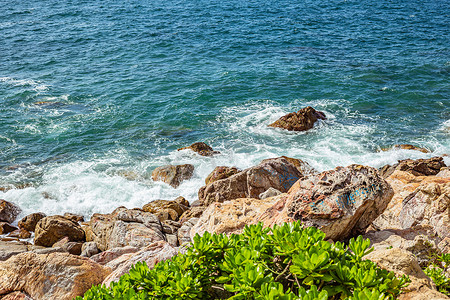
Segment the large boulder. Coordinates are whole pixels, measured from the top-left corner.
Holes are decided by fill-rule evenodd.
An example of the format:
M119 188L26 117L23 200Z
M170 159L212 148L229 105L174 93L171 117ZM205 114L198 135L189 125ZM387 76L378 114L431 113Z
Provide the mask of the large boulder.
M325 114L323 112L317 111L313 107L308 106L299 110L300 111L290 113L282 117L273 123L267 126L281 128L290 131L305 131L313 128L315 122L320 119L326 120Z
M436 291L430 278L426 276L422 269L420 267L414 255L407 251L397 248L392 248L390 249L376 250L364 257L374 262L381 268L394 272L397 276L408 275L412 282L407 287L405 292L399 296L399 299L413 299L417 300L422 299L426 300L433 299L449 299L446 296Z
M446 167L445 163L442 157L435 157L428 159L419 159L415 160L409 159L397 161L399 162L393 166L389 165L383 166L380 170L381 175L385 178L391 175L395 170L404 171L410 173L415 176L423 176L436 175L440 172L441 168Z
M92 241L96 242L98 249L101 251L117 247L132 246L140 248L156 241L165 240L166 238L163 232L162 226L160 221L154 214L137 209L128 209L124 207L119 207L110 214L94 214L91 218L89 223L90 233L88 241Z
M51 299L68 300L84 294L90 288L94 285L100 284L111 271L88 259L64 253L38 254L31 252L16 255L3 262L0 262L0 295L11 293L17 291L23 292L34 299Z
M294 183L303 176L312 172L312 168L306 163L295 159L284 157L263 160L259 165L249 168L227 178L215 181L201 188L198 193L200 202L205 206L215 202L220 202L240 198L258 198L261 193L272 187L282 192L287 192Z
M34 232L37 224L42 218L46 217L46 214L42 213L43 212L39 212L37 213L33 213L22 218L18 223L18 227L25 230L32 232Z
M126 254L120 256L114 260L105 265L113 270L113 271L109 276L104 279L103 284L109 286L111 282L117 282L122 275L129 272L132 266L138 262L146 262L147 266L151 269L159 262L164 261L178 254L178 250L170 245L164 241L160 241L151 244L144 248L140 251L136 253L132 253Z
M158 217L160 221L170 220L177 221L183 213L189 209L189 203L186 199L182 197L178 197L178 198L172 201L168 200L157 200L150 202L143 206L143 211L149 212L154 214Z
M3 222L12 223L21 212L21 210L18 206L11 202L5 201L7 200L0 199L0 221Z
M353 165L346 167L341 167L315 175L311 175L297 181L288 192L274 197L262 200L252 199L239 199L223 203L214 203L209 206L191 232L191 236L197 233L201 234L205 231L230 233L239 231L247 224L252 224L261 221L267 226L293 221L300 220L307 226L317 227L326 233L327 237L333 240L343 240L354 234L363 233L366 229L385 209L393 195L392 189L386 181L380 177L376 169L359 165Z
M183 165L168 165L156 168L152 173L152 179L155 181L162 181L170 185L175 188L176 188L180 185L182 181L190 179L192 177L194 170L194 166L190 164L185 164Z
M215 154L220 154L220 152L218 151L214 151L212 147L203 142L197 142L189 146L177 149L179 151L188 149L193 151L203 156L211 156Z
M85 242L85 235L84 231L78 223L71 220L67 219L62 216L55 215L43 218L38 222L36 226L35 231L34 243L41 246L50 247L55 243L64 237L68 237L69 241L74 242Z
M205 184L207 185L218 180L225 179L242 171L235 167L219 166L218 166L209 174L205 180Z

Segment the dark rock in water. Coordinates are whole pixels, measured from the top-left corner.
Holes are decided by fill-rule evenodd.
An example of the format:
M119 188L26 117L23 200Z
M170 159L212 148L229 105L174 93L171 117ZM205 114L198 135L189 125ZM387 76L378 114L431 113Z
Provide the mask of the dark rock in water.
M180 185L182 181L190 179L193 176L194 166L190 164L185 164L183 165L168 165L156 168L152 173L152 179L155 181L162 181L170 185L175 188L176 188Z
M17 228L5 222L0 222L0 234L6 234L14 231L18 229Z
M78 223L65 218L62 216L50 216L42 219L37 223L35 230L35 236L34 241L35 245L39 245L47 247L51 247L55 243L62 238L67 236L70 241L79 242L85 242L85 235L84 231Z
M39 213L33 213L21 219L18 223L18 227L25 230L32 232L34 232L36 226L39 221L40 220L45 217L47 215L41 212L37 212Z
M179 218L188 208L185 204L189 204L182 196L173 201L167 200L156 200L148 203L142 207L143 211L152 213L157 216L160 221L171 220L176 222ZM181 205L180 203L185 203Z
M22 229L17 229L9 233L7 237L23 239L27 239L31 237L31 233L29 231Z
M218 180L227 178L231 176L240 172L242 171L236 168L237 167L218 166L209 174L205 180L205 184L207 185L213 182Z
M84 222L84 218L83 216L71 213L66 213L65 212L64 217L75 222Z
M323 112L317 111L313 107L308 106L308 107L300 109L299 111L290 113L282 117L273 123L267 126L280 128L285 129L289 131L305 131L313 128L315 122L320 119L326 120L326 116Z
M240 198L258 198L259 195L271 187L286 193L289 189L297 180L305 175L299 170L299 166L305 166L305 170L310 168L308 164L296 159L298 166L293 164L291 159L288 160L286 157L280 157L278 158L264 160L257 166L249 168L227 178L215 181L203 187L199 191L199 199L203 206L207 206L214 202L222 202L228 200Z
M3 222L12 223L21 212L21 209L16 205L15 204L2 199L0 199L0 222Z
M214 151L210 146L203 142L198 142L196 143L195 143L190 146L177 149L179 151L189 149L203 156L211 156L215 154L220 154L220 152L218 151Z
M429 150L425 148L419 147L409 144L397 144L390 148L384 148L380 149L383 151L387 151L393 149L399 149L410 150L414 150L419 151L424 153L428 153L430 152Z
M408 172L416 176L422 176L437 175L440 171L440 169L446 167L442 157L434 157L429 159L419 159L415 160L409 159L399 161L398 163L392 166L390 165L386 165L379 169L379 171L383 178L386 178L392 174L396 170Z

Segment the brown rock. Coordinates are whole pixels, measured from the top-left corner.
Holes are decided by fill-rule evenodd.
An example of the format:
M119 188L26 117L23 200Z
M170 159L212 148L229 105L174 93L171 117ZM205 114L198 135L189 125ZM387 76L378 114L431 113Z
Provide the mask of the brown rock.
M0 298L2 300L33 300L33 299L24 293L20 292L12 292L14 293L10 293Z
M170 220L177 221L182 214L189 208L179 202L184 203L190 204L182 196L180 199L172 201L166 200L156 200L148 203L142 207L143 211L153 213L158 217L160 221Z
M218 180L225 179L242 171L234 167L218 166L209 174L205 180L205 184L207 185Z
M325 113L318 111L309 106L301 109L299 111L290 113L282 117L273 123L267 126L281 128L290 131L305 131L313 128L315 122L319 119L326 120Z
M153 242L165 239L161 223L157 217L151 213L136 209L128 209L124 207L119 207L110 214L95 214L91 217L90 222L91 235L92 241L96 242L98 249L102 251L117 247L123 247L128 245L138 247L143 247Z
M380 174L385 178L389 176L396 170L408 172L415 176L424 176L435 175L439 173L441 168L446 167L442 157L434 157L429 159L420 159L414 160L408 159L399 161L398 163L392 166L388 165L384 166L385 167L380 168Z
M0 222L0 234L6 234L14 231L18 229L17 228L5 222Z
M85 242L85 234L83 230L80 225L76 222L69 220L61 216L50 216L42 219L37 223L35 230L35 234L34 243L41 246L50 247L55 243L62 238L66 236L68 237L70 241L79 242Z
M125 254L138 252L140 250L136 247L130 246L126 246L124 247L119 247L110 249L99 253L90 257L90 259L100 264L101 265L105 265L108 263Z
M408 275L411 281L407 288L406 293L400 295L399 299L426 299L424 298L418 298L417 295L427 295L428 299L448 299L446 296L438 292L434 289L433 284L429 277L427 277L420 267L414 255L407 251L393 247L392 249L376 250L364 257L373 261L381 268L394 272L397 276Z
M257 198L263 192L272 187L282 192L286 192L297 180L305 175L300 172L298 167L289 160L284 157L263 160L259 165L244 170L227 178L215 181L203 187L199 191L199 199L204 207L214 202L220 202L240 198ZM309 166L305 163L297 160L299 165Z
M39 221L40 220L45 217L46 217L46 214L39 212L37 213L33 213L21 219L18 223L18 227L25 230L32 232L34 232L36 226Z
M147 266L151 269L159 262L167 260L179 253L178 252L177 249L171 246L165 241L161 241L150 244L146 247L140 251L136 253L125 254L120 256L116 260L109 262L106 266L112 269L114 271L102 282L107 286L109 286L111 282L117 282L122 275L129 272L132 266L138 262L146 261Z
M72 221L77 222L84 222L84 217L81 215L79 215L71 213L66 213L65 212L64 217Z
M214 151L210 146L203 142L199 142L192 144L193 145L187 147L179 148L178 151L189 149L203 156L211 156L215 154L220 154L220 152L218 151Z
M3 222L12 223L20 213L21 209L16 205L15 204L2 199L0 199L0 222Z
M341 167L315 175L308 176L296 182L287 193L274 197L262 200L250 199L238 199L221 204L215 203L207 208L191 231L191 237L197 233L201 234L205 231L231 233L238 232L247 224L253 224L261 221L267 226L298 220L302 221L305 225L318 227L326 233L328 238L335 240L341 240L355 234L364 232L377 216L383 212L390 200L393 194L392 188L378 174L377 170L372 168L358 165L352 165L345 168Z
M96 243L94 242L87 242L83 244L81 249L81 253L80 255L84 257L90 257L99 253L99 251Z
M74 255L80 255L82 250L83 243L77 242L71 242L68 237L64 237L57 242L52 245L53 248L57 248L59 247L63 249L63 251L67 252Z
M183 223L183 225L179 228L177 232L177 236L178 244L181 246L186 245L184 244L189 243L192 241L190 235L191 230L193 226L197 223L199 219L197 218L190 218L190 219Z
M162 181L170 185L175 188L176 188L180 185L182 181L190 179L193 176L194 166L190 164L185 164L183 165L168 165L156 168L152 173L152 179L155 181Z
M380 150L384 151L388 151L392 149L399 149L410 150L414 150L419 151L423 153L427 153L431 152L429 150L425 148L419 147L409 144L397 144L390 148L383 148Z
M30 252L16 255L3 262L0 262L0 294L6 294L18 291L23 292L35 299L57 299L59 300L72 299L77 296L83 295L86 291L94 285L100 284L111 271L88 259L65 253L37 254Z
M9 237L23 239L27 239L31 237L31 233L29 231L22 229L18 229L9 233L8 236Z
M207 208L206 206L194 206L196 207L192 207L181 215L180 218L180 223L183 223L192 218L199 218Z

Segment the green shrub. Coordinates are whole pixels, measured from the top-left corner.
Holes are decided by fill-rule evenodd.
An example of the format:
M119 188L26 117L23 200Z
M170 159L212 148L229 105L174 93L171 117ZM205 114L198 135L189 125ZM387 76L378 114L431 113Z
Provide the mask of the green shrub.
M438 291L446 295L450 296L450 280L449 276L450 268L450 254L446 253L448 254L437 255L433 258L431 264L424 270L425 274L431 278L436 285Z
M118 283L112 283L109 288L102 286L93 287L77 300L86 299L253 299L264 300L277 299L284 300L305 299L340 299L369 300L394 299L410 279L406 277L396 278L394 273L378 268L374 263L362 257L372 251L369 240L365 240L361 237L351 239L347 247L342 242L331 243L324 240L326 234L313 227L304 228L299 221L269 228L263 228L262 224L246 226L242 234L238 235L211 234L206 232L202 237L197 235L185 254L180 254L167 261L158 263L152 271L143 263L138 263L126 274L121 277Z

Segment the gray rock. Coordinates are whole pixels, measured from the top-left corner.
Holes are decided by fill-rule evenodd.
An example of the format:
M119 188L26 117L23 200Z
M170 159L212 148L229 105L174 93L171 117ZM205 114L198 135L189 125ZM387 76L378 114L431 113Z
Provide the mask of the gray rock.
M270 187L269 189L259 195L259 197L260 199L264 199L280 195L283 193L274 188Z

